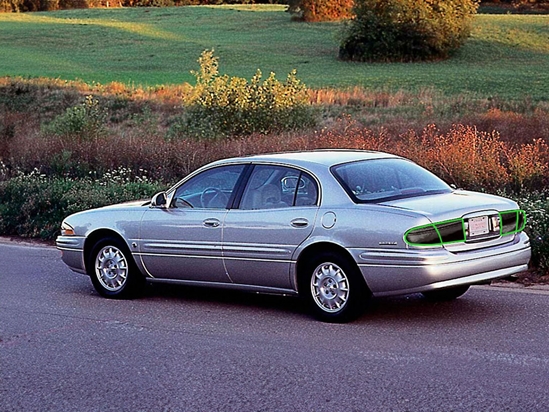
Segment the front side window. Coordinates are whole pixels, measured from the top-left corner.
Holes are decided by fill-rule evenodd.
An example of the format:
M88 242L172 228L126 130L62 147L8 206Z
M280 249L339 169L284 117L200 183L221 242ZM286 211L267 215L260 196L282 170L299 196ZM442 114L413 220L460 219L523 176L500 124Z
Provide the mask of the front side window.
M220 209L228 208L232 196L238 180L244 168L244 165L229 165L207 170L195 176L181 185L176 191L172 203L172 207L181 208L197 208Z
M412 162L404 159L373 159L339 165L332 168L332 172L353 200L357 203L375 202L386 201L401 198L441 193L451 193L451 188L435 175Z
M318 196L318 191L315 181L308 175L302 171L286 167L267 165L257 165L254 168L243 193L239 208L245 210L285 208L295 206L309 206L316 205Z

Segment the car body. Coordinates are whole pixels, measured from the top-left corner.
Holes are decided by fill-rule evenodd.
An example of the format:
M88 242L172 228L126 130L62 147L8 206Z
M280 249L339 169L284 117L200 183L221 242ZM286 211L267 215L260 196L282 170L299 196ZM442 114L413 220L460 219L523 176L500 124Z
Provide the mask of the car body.
M66 218L56 242L65 263L74 271L88 274L100 294L114 299L135 295L145 281L189 284L304 296L316 316L325 321L347 321L360 314L369 297L419 293L433 299L453 299L464 293L470 285L508 276L526 269L531 254L528 236L523 232L525 216L514 201L493 195L454 189L434 175L409 160L388 153L347 150L316 151L270 154L220 160L198 169L165 192L155 195L152 200L115 205L77 213Z

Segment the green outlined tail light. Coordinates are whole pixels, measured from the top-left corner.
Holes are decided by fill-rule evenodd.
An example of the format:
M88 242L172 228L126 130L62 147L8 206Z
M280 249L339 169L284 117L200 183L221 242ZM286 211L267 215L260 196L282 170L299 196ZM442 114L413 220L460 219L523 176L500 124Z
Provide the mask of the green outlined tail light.
M523 231L525 227L526 223L526 213L522 210L512 210L512 211L499 212L500 219L501 225L500 223L501 236L509 235Z
M435 226L439 233L443 244L447 244L461 242L465 242L465 235L464 228L463 219L459 219L440 223L436 223Z
M409 229L404 235L404 241L411 246L429 246L434 247L448 244L483 241L517 233L523 231L526 225L526 213L522 210L511 210L488 215L484 219L486 223L486 229L477 234L471 231L472 219L464 219L462 218L429 224L416 227Z
M404 239L407 244L414 246L438 246L465 241L465 234L464 230L463 219L456 219L454 220L439 222L414 228L407 231L404 236Z
M439 235L433 224L424 226L411 229L407 231L404 237L405 242L411 245L425 246L429 245L431 246L440 245L440 239Z

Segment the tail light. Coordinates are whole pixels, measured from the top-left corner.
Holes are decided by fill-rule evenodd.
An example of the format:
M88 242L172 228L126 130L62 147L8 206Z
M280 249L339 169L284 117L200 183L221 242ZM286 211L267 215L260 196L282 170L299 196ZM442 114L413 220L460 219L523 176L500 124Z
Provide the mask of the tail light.
M415 246L440 246L455 243L480 241L513 234L520 232L525 229L526 221L526 213L522 210L503 211L496 214L466 219L461 218L442 222L438 222L409 229L404 235L404 240L408 245Z

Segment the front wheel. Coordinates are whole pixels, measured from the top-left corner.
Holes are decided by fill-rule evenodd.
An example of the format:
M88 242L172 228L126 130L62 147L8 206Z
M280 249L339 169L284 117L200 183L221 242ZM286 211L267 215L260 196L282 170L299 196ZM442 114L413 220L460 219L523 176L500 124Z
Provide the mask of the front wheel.
M306 300L313 314L320 320L327 322L347 322L356 318L363 312L369 299L370 294L357 268L339 255L332 253L323 253L308 262L300 278L300 292Z
M429 291L423 292L422 291L422 295L427 299L431 301L436 302L450 301L456 299L466 293L471 285L461 285L463 286L458 286L442 289L437 289Z
M94 287L102 297L122 299L136 296L143 286L144 282L144 278L139 272L127 247L121 240L114 238L106 238L96 242L88 259L87 272L90 277Z

